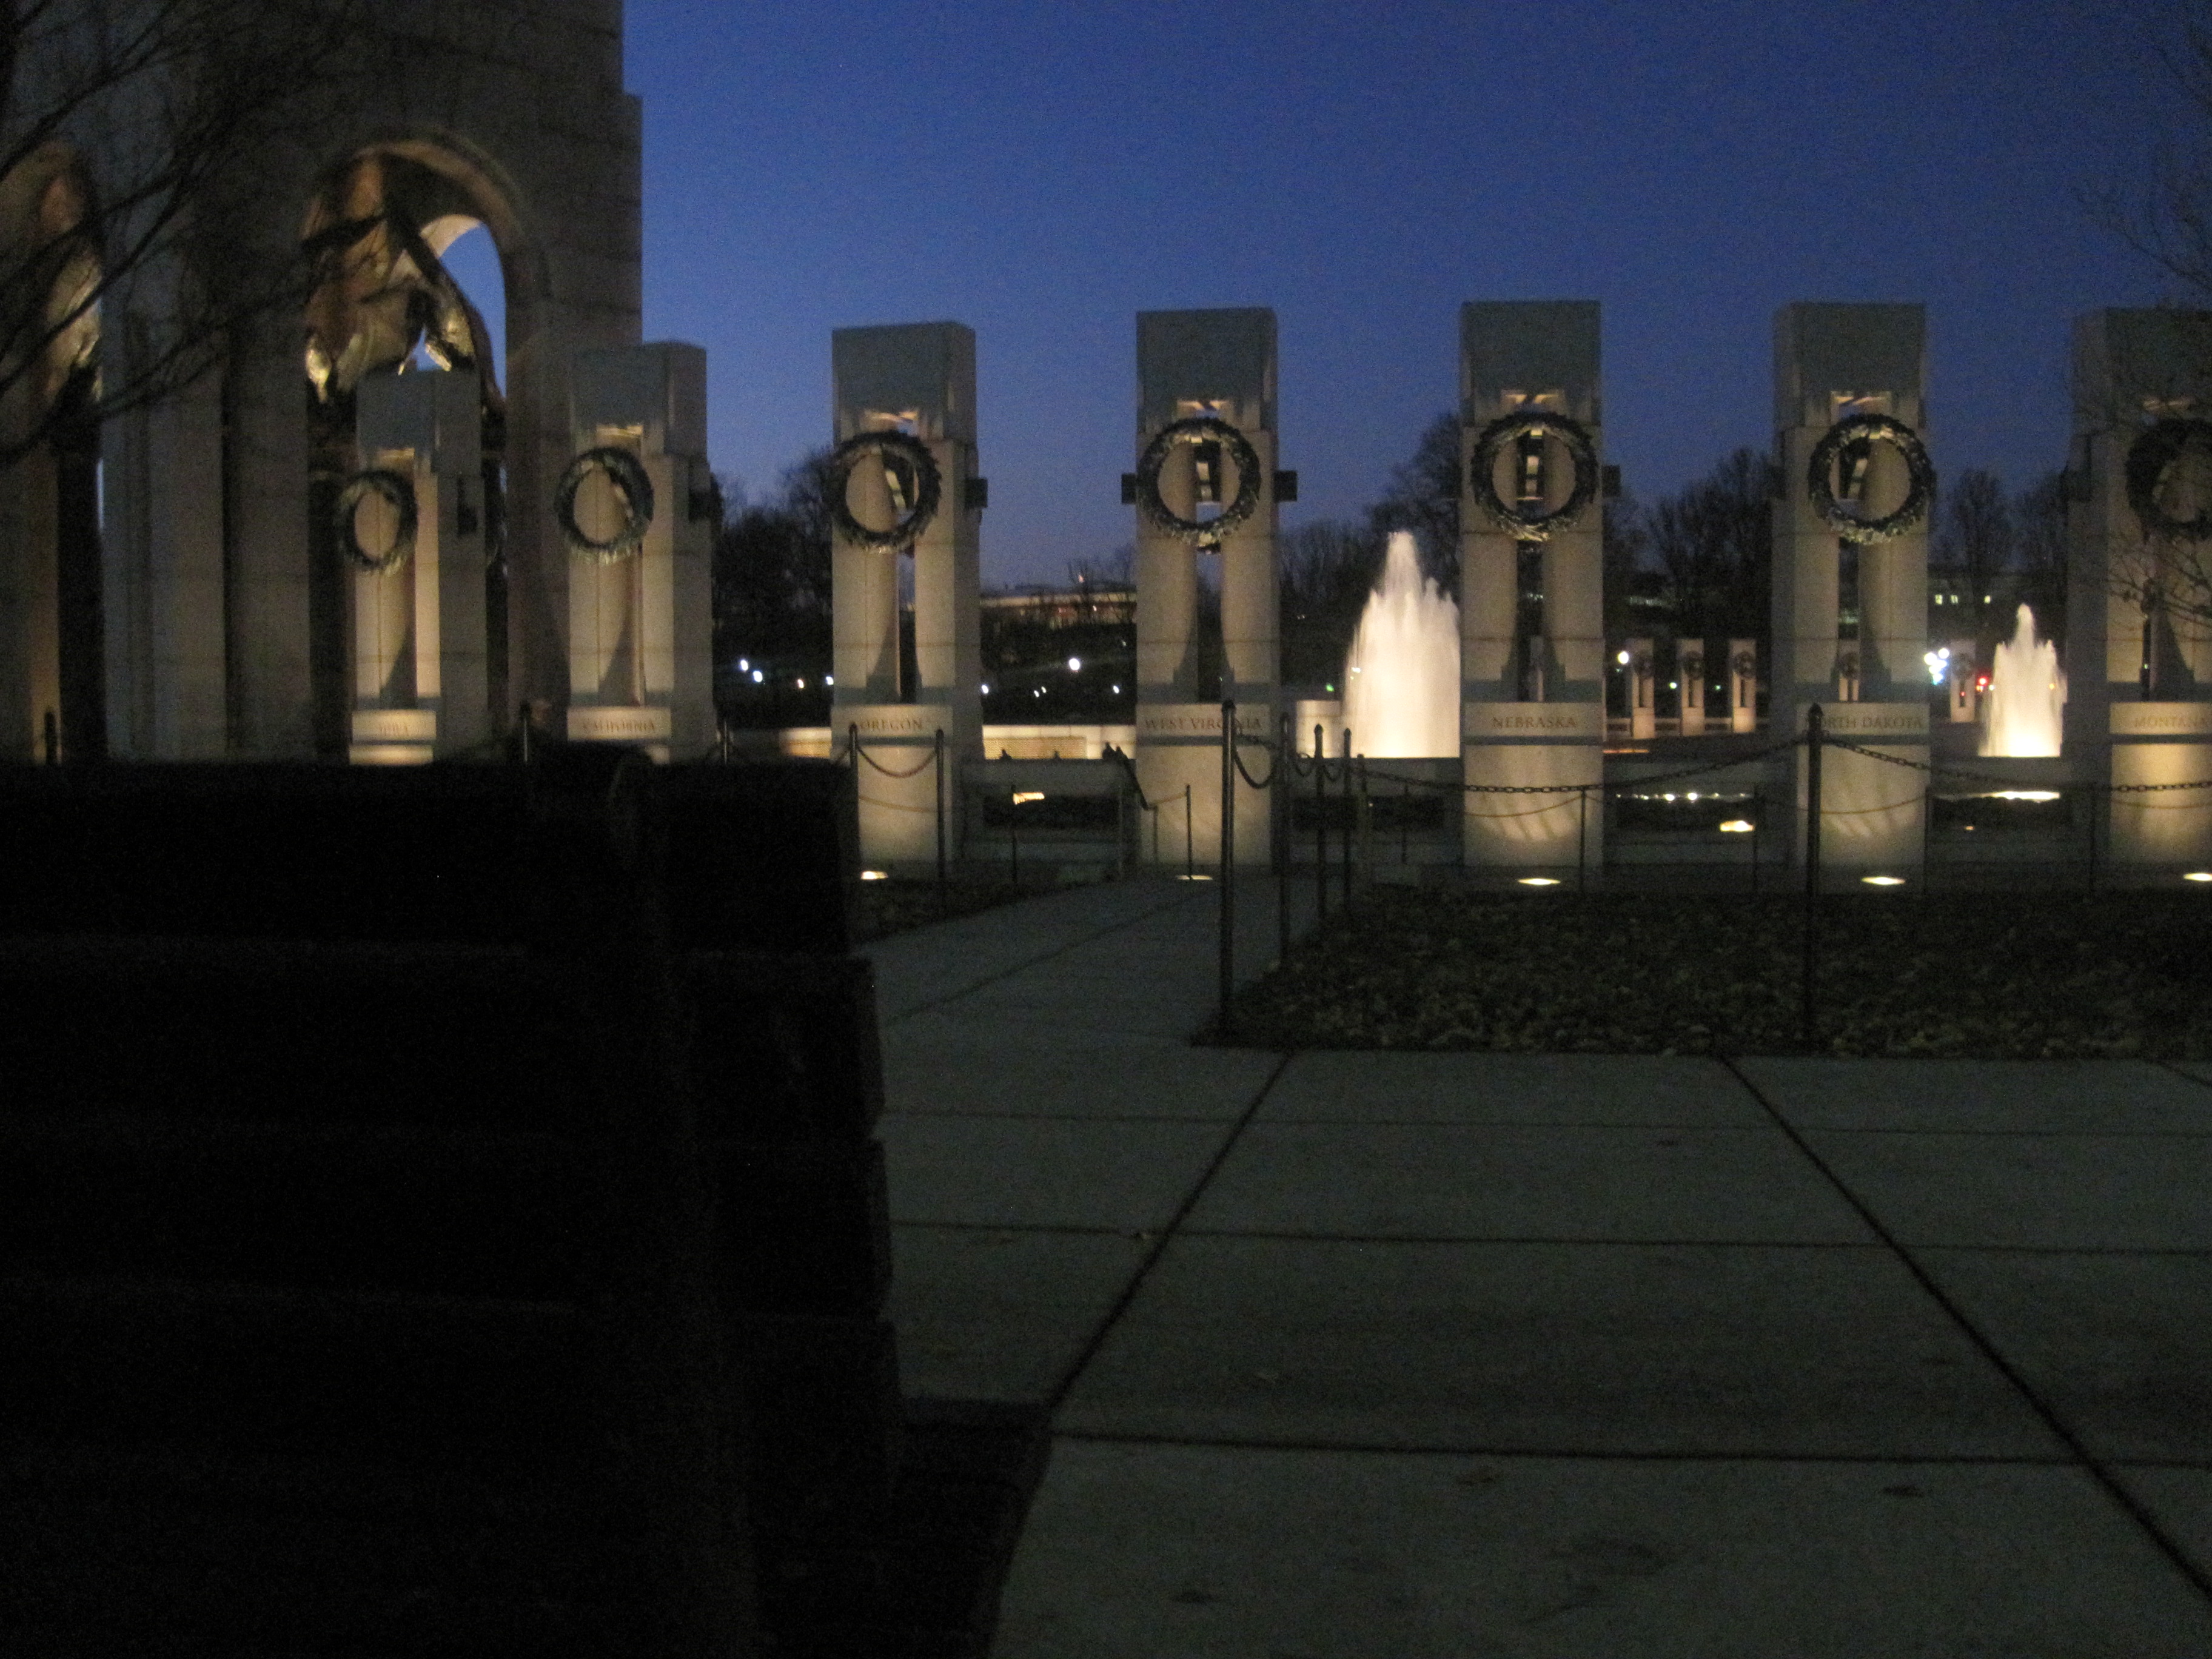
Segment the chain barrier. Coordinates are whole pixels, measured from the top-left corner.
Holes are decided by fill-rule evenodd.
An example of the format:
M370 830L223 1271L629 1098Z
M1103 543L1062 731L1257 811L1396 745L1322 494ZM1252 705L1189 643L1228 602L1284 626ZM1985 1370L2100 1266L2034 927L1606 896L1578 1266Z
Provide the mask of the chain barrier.
M1923 763L1889 754L1839 738L1827 738L1823 740L1826 747L1843 750L1936 778L1995 785L2004 788L2019 789L2021 781L1966 770L1935 763ZM2111 784L2094 781L2068 784L2069 787L2109 796L2212 788L2212 779L2160 784Z

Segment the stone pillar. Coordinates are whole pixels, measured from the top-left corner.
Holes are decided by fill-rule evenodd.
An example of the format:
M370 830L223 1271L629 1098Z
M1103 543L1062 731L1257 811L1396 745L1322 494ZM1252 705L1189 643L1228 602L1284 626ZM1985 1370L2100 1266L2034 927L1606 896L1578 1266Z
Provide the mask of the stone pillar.
M833 738L840 739L857 726L866 757L858 775L861 857L871 866L933 867L937 848L936 734L943 732L945 830L947 857L957 857L963 839L965 767L981 756L980 626L980 519L988 493L978 465L975 334L963 324L943 322L836 330L832 337L834 408L844 514L833 520L833 627L836 643ZM899 561L910 556L913 562L915 662L912 684L901 684ZM937 498L930 501L927 482L933 468Z
M2212 499L2212 313L2107 309L2078 319L2073 341L2074 431L2068 476L2069 556L2063 750L2075 779L2108 778L2113 785L2174 784L2212 778L2212 669L2197 631L2144 601L2179 562L2202 569L2212 535L2198 530ZM2212 790L2175 790L2113 797L2109 811L2109 854L2117 863L2200 868L2212 863Z
M1703 735L1705 730L1705 684L1707 672L1703 641L1677 640L1675 649L1676 680L1679 694L1679 734L1686 737Z
M1783 307L1775 324L1776 412L1782 493L1775 507L1772 695L1776 720L1802 732L1808 707L1822 704L1830 733L1925 763L1929 702L1924 662L1929 472L1923 447L1924 315L1919 305L1799 304ZM1844 872L1911 874L1922 864L1923 775L1838 749L1824 755L1823 863ZM1840 637L1839 568L1846 539L1858 547L1858 637ZM1798 813L1786 842L1794 860L1803 857L1804 753L1796 755Z
M1236 700L1241 731L1272 737L1279 680L1278 491L1289 477L1278 471L1275 316L1264 307L1138 313L1138 472L1125 477L1125 496L1138 507L1137 770L1148 798L1180 800L1189 785L1198 861L1218 862L1220 845L1220 702ZM1197 560L1219 556L1224 663L1218 684L1200 684L1197 661ZM1236 858L1240 864L1267 865L1272 855L1271 800L1238 782ZM1163 861L1181 862L1181 836L1162 836ZM1255 749L1246 758L1255 776L1266 776L1267 756ZM1218 517L1230 526L1223 532L1207 529ZM1236 511L1249 486L1248 511Z
M577 353L572 369L573 511L562 528L569 542L569 692L566 733L573 740L638 744L660 761L696 758L713 745L717 736L711 692L711 612L712 483L705 453L706 363L703 349L684 343L659 343ZM585 459L599 449L621 452L643 470L650 501L626 499L617 471Z
M386 569L369 570L350 559L349 636L352 689L349 757L357 763L409 763L482 748L495 731L489 700L480 386L472 370L367 376L360 385L356 437L358 467L388 474L411 500L415 522L410 547ZM369 557L392 548L400 531L398 509L380 494L367 491L339 528Z
M1729 728L1732 732L1748 733L1757 730L1758 653L1756 639L1732 639L1729 641Z
M1560 795L1468 794L1464 854L1469 866L1540 868L1601 861L1605 649L1602 595L1602 425L1599 306L1584 301L1503 301L1464 304L1461 312L1462 738L1466 781L1476 785L1561 785ZM1537 574L1542 599L1524 607L1523 566Z
M1657 669L1656 640L1647 636L1629 638L1623 642L1629 659L1626 666L1626 673L1631 741L1650 741L1656 737L1656 684Z

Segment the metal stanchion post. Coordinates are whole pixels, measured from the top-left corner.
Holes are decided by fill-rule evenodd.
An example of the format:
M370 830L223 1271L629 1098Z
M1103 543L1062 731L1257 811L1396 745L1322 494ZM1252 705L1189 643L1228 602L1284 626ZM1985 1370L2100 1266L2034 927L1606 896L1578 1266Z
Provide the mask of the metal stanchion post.
M2088 841L2087 888L2092 894L2096 890L2098 852L2098 817L2100 793L2094 784L2086 788Z
M1376 802L1367 788L1367 757L1360 757L1360 793L1358 797L1358 820L1360 823L1360 889L1364 891L1376 873Z
M1345 810L1345 820L1340 835L1340 899L1342 907L1348 908L1352 901L1352 862L1354 810L1352 799L1353 776L1351 734L1348 726L1341 733L1340 763L1342 769L1342 799Z
M533 731L533 723L530 704L526 701L519 704L519 723L520 755L522 763L528 764L532 759L532 740Z
M1815 1010L1818 929L1820 890L1822 711L1818 704L1809 708L1806 737L1807 749L1806 893L1803 927L1801 1028L1802 1041L1808 1049L1815 1046L1817 1030Z
M1236 763L1236 709L1233 701L1224 700L1221 706L1223 729L1221 756L1220 861L1218 875L1218 1030L1224 1040L1233 1037L1231 1004L1233 981Z
M1583 787L1577 789L1577 890L1578 895L1586 894L1586 827L1588 788Z
M1315 726L1314 766L1316 787L1314 799L1316 869L1316 927L1326 920L1328 903L1328 883L1325 786L1327 764L1324 726L1317 722Z
M1275 877L1279 962L1286 962L1291 940L1289 891L1291 838L1289 814L1290 796L1285 781L1291 775L1289 759L1293 749L1294 730L1291 715L1279 714L1277 722L1277 749L1274 769L1270 775L1269 805L1273 830L1272 850Z
M1194 850L1194 836L1193 815L1193 795L1191 785L1186 783L1185 789L1186 859L1186 880L1195 880Z
M935 796L936 875L941 897L947 881L946 797L945 759L945 732L940 726L935 732L933 750Z

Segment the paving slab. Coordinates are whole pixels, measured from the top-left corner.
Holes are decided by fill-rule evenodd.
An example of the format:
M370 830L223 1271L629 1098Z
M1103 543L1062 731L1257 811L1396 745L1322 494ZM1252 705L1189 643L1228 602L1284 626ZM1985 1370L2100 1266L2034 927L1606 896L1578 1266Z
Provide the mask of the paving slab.
M2055 1249L2212 1250L2212 1138L2172 1135L2086 1135L1808 1130L1805 1139L1904 1246L2015 1247Z
M2086 1474L2068 1468L1449 1457L1060 1441L1029 1521L1007 1589L994 1659L2201 1659L2212 1650L2212 1609Z
M1130 1231L1161 1229L1172 1218L1218 1151L1228 1130L1216 1123L1164 1121L999 1118L886 1115L878 1130L885 1152L891 1217L894 1222L963 1224L994 1227L1057 1226Z
M1577 1123L1654 1126L1766 1125L1770 1116L1724 1065L1712 1060L1690 1057L1308 1051L1296 1056L1259 1114L1261 1121L1424 1123Z
M1139 1045L1092 1031L1052 1030L1027 1043L1008 1043L1004 1027L930 1012L887 1031L884 1045L888 1109L893 1113L1231 1119L1243 1113L1280 1063L1279 1056L1257 1051L1191 1048L1179 1042Z
M1254 1122L1242 1135L1187 1221L1189 1230L1359 1237L1660 1240L1761 1243L1875 1243L1878 1237L1784 1133L1770 1123L1745 1127L1621 1127L1577 1125Z
M945 1398L1043 1401L1082 1352L1152 1244L1127 1233L902 1225L893 1228L894 1272L889 1312L898 1332L902 1388L908 1393Z
M2212 1470L2212 1256L2148 1254L2087 1254L1936 1249L1917 1253L1923 1267L2035 1392L2096 1455L2104 1459L2194 1462Z
M2150 1133L2212 1135L2212 1088L2163 1066L2141 1060L1844 1060L1805 1057L1760 1057L1736 1061L1745 1076L1787 1120L1802 1127L1904 1131L2088 1133Z
M1437 1449L1487 1448L1562 1453L2014 1457L2063 1456L2063 1445L1890 1252L1878 1248L1354 1242L1178 1236L1173 1238L1068 1397L1059 1422L1066 1431L1184 1439Z
M2116 1477L2153 1515L2162 1529L2208 1578L2212 1578L2212 1472L2203 1468L2119 1465L2112 1469Z
M1135 924L1148 915L1193 903L1189 891L1180 884L1148 879L1073 886L982 913L923 927L872 942L861 951L876 966L879 1018L887 1021L955 996L1036 962Z

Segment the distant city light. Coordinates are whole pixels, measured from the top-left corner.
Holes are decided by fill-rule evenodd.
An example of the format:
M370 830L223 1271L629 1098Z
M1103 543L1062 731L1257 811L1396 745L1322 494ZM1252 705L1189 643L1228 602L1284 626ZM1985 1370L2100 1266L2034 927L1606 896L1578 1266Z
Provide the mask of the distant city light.
M825 685L834 687L835 684L834 675L825 675L824 679Z
M1753 833L1755 830L1755 824L1747 819L1737 818L1721 823L1717 827L1720 832L1735 834Z
M1861 878L1863 884L1881 887L1892 887L1905 884L1905 878L1891 875L1869 875Z
M738 666L741 672L750 670L750 664L748 659L741 657L738 660Z
M1042 792L1014 792L1012 796L1012 803L1016 805L1042 801L1046 798Z
M1111 693L1118 696L1121 690L1117 683L1111 687Z
M2194 883L2212 883L2212 872L2185 872L2182 879Z
M1616 658L1617 664L1625 666L1630 663L1631 659L1630 653L1624 649L1618 653Z
M1519 884L1541 888L1553 887L1561 884L1556 878L1537 876L1519 878Z
M878 881L889 879L889 873L886 870L871 869L860 872L860 878L864 881Z
M987 682L981 685L981 693L985 695L988 695L992 690L990 686Z
M796 679L796 685L797 689L805 689L806 683L803 677L800 677Z
M756 669L751 672L750 678L754 684L763 684L765 677L763 671Z
M1067 660L1068 670L1072 672L1079 672L1082 665L1080 657L1071 656Z

